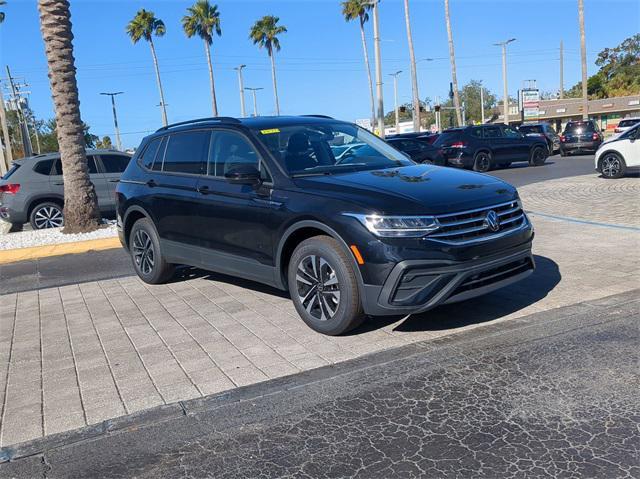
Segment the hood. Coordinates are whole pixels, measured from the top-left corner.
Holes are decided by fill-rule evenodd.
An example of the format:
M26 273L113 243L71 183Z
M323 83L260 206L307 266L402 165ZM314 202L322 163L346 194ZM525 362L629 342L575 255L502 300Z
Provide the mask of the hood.
M518 196L514 187L503 181L492 176L446 167L427 165L413 165L404 167L370 171L364 171L323 176L316 176L297 178L295 182L297 186L307 192L322 194L358 204L368 211L383 214L441 214L469 209L479 208L513 200Z

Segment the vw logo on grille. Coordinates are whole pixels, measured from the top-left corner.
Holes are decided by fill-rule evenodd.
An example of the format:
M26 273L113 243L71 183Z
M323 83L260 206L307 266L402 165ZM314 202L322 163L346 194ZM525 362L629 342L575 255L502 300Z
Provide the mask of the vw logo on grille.
M485 227L494 232L498 231L500 228L500 224L499 219L497 214L494 210L490 210L487 214L485 218L483 223Z

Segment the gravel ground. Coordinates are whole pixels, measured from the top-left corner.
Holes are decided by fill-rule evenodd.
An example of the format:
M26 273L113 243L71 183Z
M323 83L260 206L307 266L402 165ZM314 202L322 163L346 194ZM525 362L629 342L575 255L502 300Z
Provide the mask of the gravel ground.
M90 233L72 234L62 234L62 228L57 228L16 232L0 235L0 250L6 250L31 247L83 241L108 238L117 236L117 232L115 222L108 222L99 229Z

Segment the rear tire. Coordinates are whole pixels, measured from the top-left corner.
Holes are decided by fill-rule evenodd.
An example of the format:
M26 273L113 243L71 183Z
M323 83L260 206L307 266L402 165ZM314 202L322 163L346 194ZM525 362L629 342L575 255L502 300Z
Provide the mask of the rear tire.
M532 166L543 166L546 161L548 154L546 148L540 147L542 146L537 146L532 149L530 154L529 163Z
M479 172L488 172L491 168L491 160L492 162L491 154L487 152L478 152L474 158L473 170Z
M152 222L146 218L141 218L133 226L129 235L129 248L134 268L138 276L145 282L151 284L157 284L164 283L173 276L175 269L174 265L167 263L164 258L161 251L158 237Z
M56 203L52 202L43 202L34 207L30 215L30 224L33 229L36 230L61 227L64 226L63 207Z
M626 174L627 166L622 156L614 152L605 153L599 161L599 169L601 172L603 177L607 179L617 179L622 177Z
M301 242L293 252L288 268L288 284L291 298L298 313L308 326L318 332L329 335L340 335L360 325L365 317L362 308L360 294L352 259L343 250L340 244L333 238L326 236L316 236Z

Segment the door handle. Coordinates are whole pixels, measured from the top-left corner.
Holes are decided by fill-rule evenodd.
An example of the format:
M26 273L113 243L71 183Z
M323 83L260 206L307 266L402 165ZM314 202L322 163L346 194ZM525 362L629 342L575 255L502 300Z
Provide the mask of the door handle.
M152 179L151 179L146 182L146 185L153 188L153 187L157 186L157 183Z
M121 180L117 179L110 179L112 180L108 180L108 182L113 183L117 183Z
M205 185L206 186L201 186L196 189L197 192L201 194L206 195L210 193L210 191L209 187Z
M54 185L59 186L61 186L65 184L62 182L55 182Z

